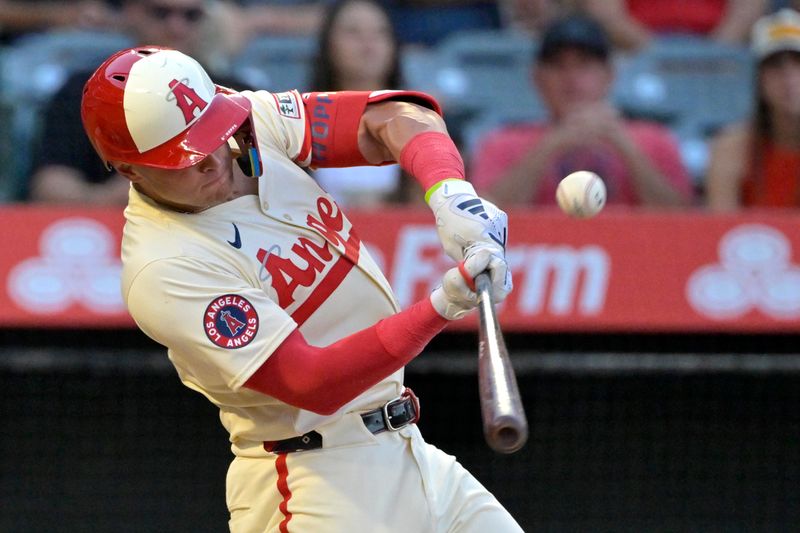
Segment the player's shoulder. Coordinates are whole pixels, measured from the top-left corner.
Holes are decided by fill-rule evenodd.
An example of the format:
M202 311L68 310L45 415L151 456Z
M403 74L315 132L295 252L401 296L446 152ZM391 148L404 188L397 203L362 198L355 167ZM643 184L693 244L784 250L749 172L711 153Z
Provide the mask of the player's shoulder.
M132 280L145 266L169 258L195 255L192 251L193 236L191 231L186 231L185 224L181 223L180 214L165 211L143 196L133 191L125 212L126 221L123 230L121 250L123 269L122 276L124 285L128 285Z
M264 90L251 91L247 90L240 93L251 101L255 115L270 115L280 118L292 120L300 120L304 118L303 101L301 94L298 90L290 90L279 92L272 92Z

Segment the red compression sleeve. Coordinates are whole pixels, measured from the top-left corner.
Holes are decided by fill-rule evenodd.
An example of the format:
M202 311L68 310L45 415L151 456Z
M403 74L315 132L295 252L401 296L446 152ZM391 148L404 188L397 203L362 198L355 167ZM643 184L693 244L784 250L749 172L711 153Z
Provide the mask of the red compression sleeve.
M401 312L381 320L377 324L348 336L326 347L310 346L298 330L289 335L267 360L245 383L246 387L271 396L288 404L324 415L331 414L371 386L402 367L419 354L431 339L449 322L437 313L427 298Z
M464 162L451 138L447 134L439 132L426 132L415 135L401 150L400 164L402 168L416 178L425 191L440 181L450 178L464 179L465 175Z

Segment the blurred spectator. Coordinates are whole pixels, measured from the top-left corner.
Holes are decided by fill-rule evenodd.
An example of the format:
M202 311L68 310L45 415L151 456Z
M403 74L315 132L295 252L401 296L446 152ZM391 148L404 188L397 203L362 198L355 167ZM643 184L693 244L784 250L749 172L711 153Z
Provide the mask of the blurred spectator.
M226 56L232 56L241 52L249 41L261 34L279 34L316 36L321 26L326 5L330 0L217 0L211 4L209 19L214 21L213 34L208 41L209 46L218 50Z
M399 40L402 45L409 44L427 46L433 46L450 33L467 30L496 29L501 28L500 11L496 0L379 0L387 9L391 19L395 24Z
M691 197L691 180L682 164L678 146L668 130L654 123L625 120L607 100L614 77L609 40L597 22L584 16L575 15L559 20L547 29L543 36L534 73L535 84L550 115L548 122L506 127L492 133L479 145L470 174L477 189L505 205L555 204L555 190L561 178L576 170L592 170L602 177L608 187L608 204L660 206L675 206L688 203Z
M541 35L546 27L559 18L576 11L578 0L499 0L503 28L524 32L532 37L537 37Z
M68 203L121 204L127 203L128 180L108 171L98 159L83 130L80 115L80 104L83 85L97 65L87 65L87 71L74 73L53 97L45 110L39 139L34 149L31 177L29 187L29 198L33 201ZM178 49L186 53L202 57L197 51L203 43L203 24L207 15L207 3L203 0L126 0L121 7L120 17L135 42L142 44L155 44ZM215 81L224 85L227 81L216 76Z
M398 89L401 85L400 79L398 43L388 14L380 4L373 0L340 0L331 5L320 34L318 56L312 78L312 91L337 90L365 90ZM313 174L316 180L342 205L365 207L374 207L389 201L403 201L405 194L404 187L407 181L401 178L401 170L397 164L374 167L326 168L316 169Z
M33 31L42 31L59 27L77 27L86 28L103 27L113 23L113 11L103 0L47 1L37 1L23 0L19 1L5 0L0 0L0 34L3 42L9 42L22 33Z
M730 127L719 134L712 144L711 161L706 180L707 203L712 209L725 210L741 207L800 207L800 13L787 8L758 21L753 30L752 47L758 61L754 115L749 122Z
M626 50L635 50L643 48L658 34L675 33L699 34L724 43L741 44L746 43L753 24L769 8L769 0L658 0L579 0L584 10L599 21L605 27L616 46Z

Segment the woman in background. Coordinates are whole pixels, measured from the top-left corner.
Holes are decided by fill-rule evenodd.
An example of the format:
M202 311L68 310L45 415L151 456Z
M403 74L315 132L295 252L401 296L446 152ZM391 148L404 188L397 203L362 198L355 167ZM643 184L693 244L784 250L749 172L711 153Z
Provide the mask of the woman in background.
M314 91L375 90L400 88L399 45L388 14L380 4L372 0L338 0L329 7L320 32L318 55L310 89ZM358 207L377 207L388 202L405 200L405 195L401 173L398 164L378 167L324 168L315 170L314 176L321 186L333 196L339 204Z
M707 206L717 210L729 210L741 207L800 207L800 13L789 8L758 20L753 30L752 47L757 60L756 104L753 118L747 123L733 126L723 131L713 142L709 169L706 181Z

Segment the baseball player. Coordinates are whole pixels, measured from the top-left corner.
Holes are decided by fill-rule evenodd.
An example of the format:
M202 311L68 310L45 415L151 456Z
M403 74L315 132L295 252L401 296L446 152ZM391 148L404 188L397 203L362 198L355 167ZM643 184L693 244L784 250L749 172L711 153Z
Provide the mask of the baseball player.
M132 181L122 245L124 299L133 318L146 334L165 346L182 382L218 406L235 455L226 478L231 532L518 532L522 529L492 495L452 457L424 442L415 424L421 412L414 393L403 386L403 367L451 320L458 319L478 305L471 283L476 274L488 269L498 302L512 289L504 254L508 217L492 204L477 197L464 179L463 162L447 133L436 102L425 94L401 91L310 93L235 92L214 84L196 61L176 50L143 46L115 53L97 69L85 86L81 109L85 130L102 160ZM446 253L461 263L446 273L440 286L424 299L401 312L388 283L339 206L304 172L303 167L378 164L397 161L423 185Z

